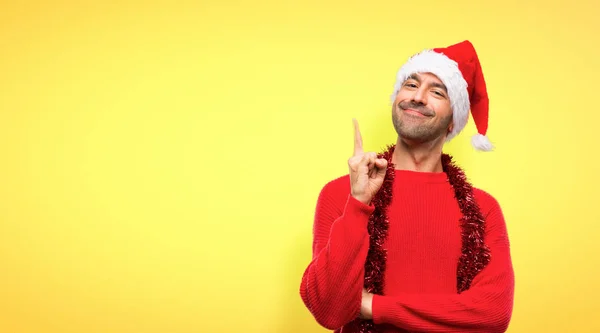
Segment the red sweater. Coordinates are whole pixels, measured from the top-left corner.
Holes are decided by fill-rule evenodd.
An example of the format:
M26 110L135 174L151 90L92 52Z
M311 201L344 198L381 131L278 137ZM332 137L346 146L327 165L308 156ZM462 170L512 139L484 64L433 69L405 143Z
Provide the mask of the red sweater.
M388 211L390 226L385 246L387 253L384 295L374 295L372 307L373 321L387 332L505 332L510 320L513 306L514 276L506 225L499 203L489 194L479 189L474 189L474 194L486 220L485 240L491 251L491 262L474 278L470 290L457 294L457 267L461 250L460 209L445 173L426 173L396 170L393 192L393 199ZM360 312L364 273L364 265L369 247L367 224L374 207L362 204L351 196L349 179L347 175L327 183L321 191L317 202L313 230L312 260L303 274L300 289L301 298L318 323L326 328L344 333L358 332L355 320Z

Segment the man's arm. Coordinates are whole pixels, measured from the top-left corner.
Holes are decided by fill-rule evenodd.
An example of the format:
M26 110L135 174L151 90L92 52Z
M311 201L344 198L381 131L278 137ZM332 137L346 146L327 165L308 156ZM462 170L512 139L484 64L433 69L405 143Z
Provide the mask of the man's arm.
M304 303L319 324L328 329L337 329L357 318L360 312L361 294L364 281L364 264L367 256L369 245L369 237L367 227L369 216L375 208L359 201L347 193L346 203L339 196L349 192L340 191L330 183L322 189L318 199L315 215L313 234L313 258L303 274L300 289L300 294Z
M376 324L387 323L409 331L446 332L471 332L500 333L506 331L512 315L514 291L514 273L511 259L508 235L503 215L498 204L492 199L494 204L486 219L487 223L486 242L490 248L491 254L491 261L474 279L470 289L460 294L405 294L390 296L372 295L372 304L367 296L363 302L363 314L372 311L372 319Z
M369 248L368 220L375 208L370 201L383 184L387 169L387 160L378 157L376 153L363 151L362 137L356 119L353 119L354 127L354 154L348 161L349 171L347 184L339 180L330 182L322 190L319 196L315 216L313 242L313 259L303 274L300 292L303 301L318 323L329 329L337 329L357 318L360 313L362 288L364 283L364 267Z

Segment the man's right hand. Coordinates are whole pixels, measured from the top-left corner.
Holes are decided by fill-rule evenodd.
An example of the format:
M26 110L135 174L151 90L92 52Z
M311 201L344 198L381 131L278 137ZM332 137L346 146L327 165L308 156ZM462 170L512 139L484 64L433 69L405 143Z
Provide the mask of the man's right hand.
M376 152L363 152L362 139L357 120L353 118L354 126L354 154L348 161L351 186L351 195L358 200L367 205L370 205L372 199L382 185L386 174L387 166L387 160L378 158Z

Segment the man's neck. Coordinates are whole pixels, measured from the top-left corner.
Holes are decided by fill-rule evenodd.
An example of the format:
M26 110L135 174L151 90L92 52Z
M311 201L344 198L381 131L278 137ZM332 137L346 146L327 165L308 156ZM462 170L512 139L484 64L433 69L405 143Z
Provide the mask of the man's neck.
M434 142L419 144L414 144L406 141L399 137L396 144L392 158L392 162L395 166L395 169L422 172L442 172L443 170L441 161L442 149L443 143Z

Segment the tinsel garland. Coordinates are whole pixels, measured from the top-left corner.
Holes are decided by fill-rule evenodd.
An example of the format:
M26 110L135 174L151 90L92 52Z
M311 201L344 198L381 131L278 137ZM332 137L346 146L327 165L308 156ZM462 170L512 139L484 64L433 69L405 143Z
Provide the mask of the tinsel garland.
M490 262L490 250L484 243L485 221L480 209L475 200L472 186L468 181L463 170L454 164L451 156L447 154L442 154L442 163L443 171L447 174L450 185L453 187L458 204L462 214L460 221L461 225L462 245L461 255L457 267L457 289L459 294L469 288L475 276ZM384 152L378 154L378 158L385 158L388 162L385 179L380 189L373 199L374 211L368 222L368 231L370 235L370 245L365 265L365 274L364 287L369 293L383 295L385 282L384 278L386 266L386 252L384 245L389 226L389 221L386 213L388 206L392 200L395 167L392 163L392 158L395 146L390 144ZM378 331L372 320L361 320L359 324L359 333L377 333Z

